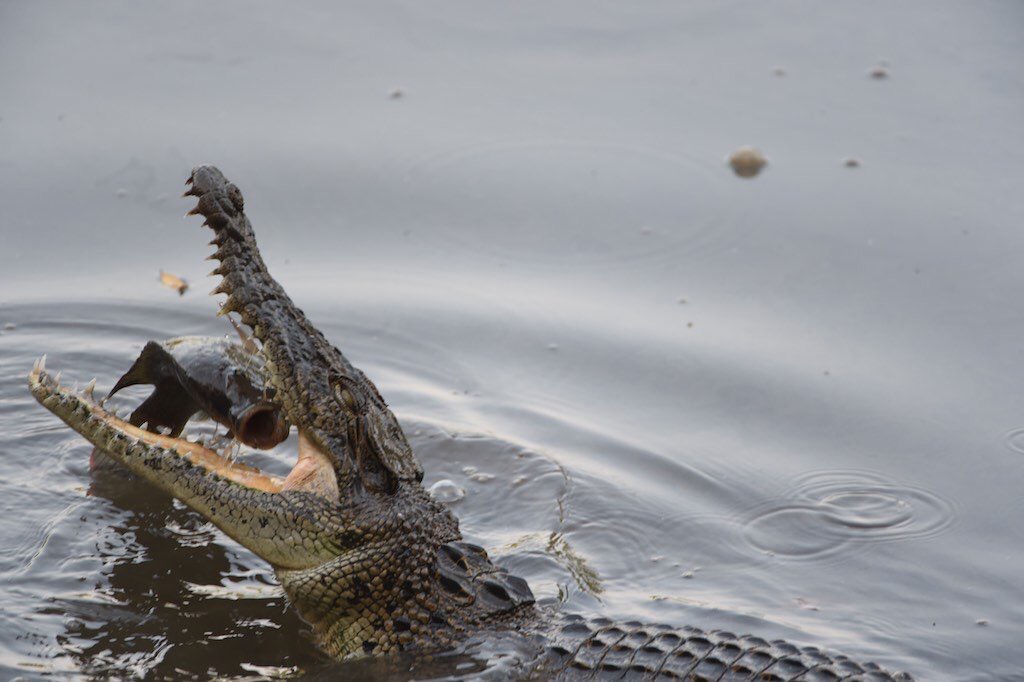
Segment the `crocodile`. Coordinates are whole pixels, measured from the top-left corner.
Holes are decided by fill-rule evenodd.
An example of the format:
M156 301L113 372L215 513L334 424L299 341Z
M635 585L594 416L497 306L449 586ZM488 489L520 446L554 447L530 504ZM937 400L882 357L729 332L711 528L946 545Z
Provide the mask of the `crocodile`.
M265 366L275 400L297 432L297 463L286 477L277 477L228 458L205 445L123 420L87 391L72 390L46 369L45 356L30 371L29 388L38 401L80 434L137 475L180 500L271 565L293 608L308 623L319 646L335 659L429 657L460 649L471 641L511 634L521 639L529 653L517 672L532 679L576 679L823 680L846 679L907 680L911 677L810 647L729 632L581 616L538 604L526 582L493 562L483 548L462 540L456 516L422 487L423 471L398 422L373 383L314 326L269 273L259 251L240 190L213 166L199 166L192 171L185 194L199 200L189 215L201 215L214 234L212 259L220 262L211 274L223 278L213 293L226 295L219 315L236 314L251 331Z

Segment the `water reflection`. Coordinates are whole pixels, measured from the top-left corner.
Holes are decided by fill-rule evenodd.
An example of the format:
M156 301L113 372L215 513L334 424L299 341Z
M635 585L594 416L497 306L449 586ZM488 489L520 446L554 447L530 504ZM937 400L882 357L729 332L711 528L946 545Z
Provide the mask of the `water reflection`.
M220 538L211 525L158 490L119 471L103 468L95 472L88 493L126 511L116 515L119 522L94 528L95 555L103 566L88 596L65 595L56 598L39 613L64 617L65 632L56 637L65 654L77 661L79 670L91 675L122 677L172 677L187 674L239 675L254 667L280 670L313 668L324 663L301 622L290 610L268 567L248 553Z

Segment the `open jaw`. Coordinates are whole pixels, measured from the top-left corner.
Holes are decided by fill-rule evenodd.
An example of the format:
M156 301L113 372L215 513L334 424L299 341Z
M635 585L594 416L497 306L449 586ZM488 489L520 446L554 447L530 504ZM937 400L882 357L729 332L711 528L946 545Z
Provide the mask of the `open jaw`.
M29 388L38 401L94 445L105 451L130 470L197 510L227 534L278 568L306 568L317 565L333 554L332 548L310 545L309 534L318 530L324 515L316 512L338 503L338 490L331 464L300 432L298 461L288 476L283 479L230 459L201 443L153 432L131 424L99 404L93 397L94 382L79 392L60 384L60 374L53 376L45 368L45 356L36 362L28 378Z
M214 475L218 475L239 485L269 493L277 493L282 490L285 480L262 472L256 468L233 461L198 441L193 442L184 437L171 437L133 425L101 406L94 398L91 384L83 391L77 392L59 383L60 374L53 378L46 370L44 355L34 366L29 376L30 388L36 399L94 445L104 450L114 452L123 449L136 448L142 451L153 451L169 457L180 457Z

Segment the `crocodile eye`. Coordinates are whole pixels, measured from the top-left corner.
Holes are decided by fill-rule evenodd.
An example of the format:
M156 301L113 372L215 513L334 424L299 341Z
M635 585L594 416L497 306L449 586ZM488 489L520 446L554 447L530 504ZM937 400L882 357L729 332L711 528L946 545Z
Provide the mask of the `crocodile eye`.
M334 388L335 395L338 401L350 412L356 412L359 406L358 402L353 394L347 388L336 385Z

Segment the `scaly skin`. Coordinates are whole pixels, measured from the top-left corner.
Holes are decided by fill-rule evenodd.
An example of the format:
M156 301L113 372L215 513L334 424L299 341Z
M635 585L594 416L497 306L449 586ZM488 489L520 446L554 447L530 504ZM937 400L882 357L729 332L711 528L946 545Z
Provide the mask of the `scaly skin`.
M461 541L457 521L447 508L431 499L421 485L422 471L397 421L374 386L308 320L265 269L239 190L215 168L204 165L193 170L188 193L200 201L195 209L212 229L222 283L214 292L228 294L220 314L237 313L258 340L276 396L299 433L299 458L294 470L283 480L232 462L201 445L137 428L105 410L88 393L73 393L48 374L41 361L28 376L32 395L79 433L140 476L184 502L273 566L284 589L327 653L338 658L447 650L492 631L518 631L534 654L523 672L538 678L643 677L726 680L910 679L806 648L727 633L581 618L537 609L527 583L493 564L483 549Z

